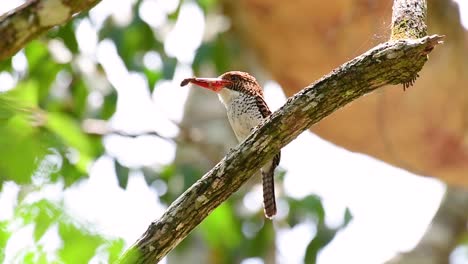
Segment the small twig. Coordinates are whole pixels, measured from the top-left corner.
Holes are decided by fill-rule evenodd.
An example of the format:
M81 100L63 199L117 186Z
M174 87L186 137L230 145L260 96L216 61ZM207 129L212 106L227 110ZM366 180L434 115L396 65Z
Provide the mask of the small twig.
M178 145L188 145L192 146L214 164L219 161L218 157L211 154L208 150L212 148L212 145L204 141L199 137L194 137L192 131L188 128L172 120L169 120L179 128L179 135L176 137L170 137L162 135L155 131L148 131L136 133L129 133L124 131L112 129L108 122L104 120L94 119L86 119L82 124L82 128L85 133L90 134L102 136L109 135L116 135L124 137L132 138L136 138L144 136L154 136L167 141L174 143Z
M176 138L171 137L163 136L159 133L155 131L151 131L134 134L128 133L127 132L114 130L107 134L108 135L116 135L124 137L135 138L145 136L154 136L162 139L168 141L175 143L181 143L181 141Z

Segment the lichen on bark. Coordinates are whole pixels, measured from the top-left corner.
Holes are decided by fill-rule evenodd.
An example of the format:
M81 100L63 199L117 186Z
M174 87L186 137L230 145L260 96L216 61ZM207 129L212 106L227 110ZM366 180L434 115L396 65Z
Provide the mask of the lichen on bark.
M416 0L400 0L394 2L393 8L392 21L392 26L391 39L395 40L398 39L412 39L419 38L423 37L427 35L427 27L425 22L426 18L427 10L427 6L426 1Z

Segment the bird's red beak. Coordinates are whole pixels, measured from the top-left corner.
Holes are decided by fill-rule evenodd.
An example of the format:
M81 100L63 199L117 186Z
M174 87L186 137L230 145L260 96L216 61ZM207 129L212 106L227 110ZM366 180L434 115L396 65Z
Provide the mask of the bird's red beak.
M188 84L188 83L192 83L201 87L206 88L215 92L219 92L223 87L232 83L231 81L222 79L220 78L186 78L181 82L181 86L184 86Z

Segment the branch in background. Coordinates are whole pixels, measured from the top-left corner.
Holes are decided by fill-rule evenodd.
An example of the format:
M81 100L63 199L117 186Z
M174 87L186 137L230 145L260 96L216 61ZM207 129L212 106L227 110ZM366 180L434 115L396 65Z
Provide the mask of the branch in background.
M13 10L8 12L0 17L0 35L2 40L0 42L0 61L10 57L26 45L29 41L53 27L65 23L78 13L88 10L101 1L99 0L76 0L72 1L66 0L36 0L32 1L28 1L24 4Z
M117 135L125 137L129 137L134 138L142 136L154 136L174 143L178 143L176 138L168 137L164 136L157 132L153 131L138 133L134 134L112 129L107 120L103 120L95 119L87 119L83 121L83 122L81 127L85 133L89 134L102 136L107 135Z
M468 192L464 189L460 189L449 187L446 192L445 196L431 224L423 237L416 247L410 251L401 254L389 260L386 264L414 264L418 263L433 264L450 263L450 254L460 241L461 237L467 234L468 210Z
M108 135L116 135L124 137L135 138L142 136L154 136L167 141L177 144L187 145L194 146L197 150L214 164L218 162L219 160L218 156L211 152L210 150L212 146L203 140L203 138L197 135L199 133L196 133L189 128L183 126L174 121L170 121L179 128L179 135L176 137L170 137L162 135L155 131L151 131L135 133L129 133L122 131L113 129L106 120L91 119L87 119L83 121L82 127L83 131L88 134L95 135L103 136Z
M311 126L336 110L357 98L387 84L402 84L406 87L414 82L417 75L427 60L427 55L435 46L441 42L442 36L435 35L417 39L402 39L381 44L358 57L350 61L323 78L307 87L289 99L283 107L269 117L263 125L257 129L243 142L234 149L219 163L173 202L160 219L152 223L144 234L120 259L120 263L157 263L180 242L206 217L218 206L237 190L263 165L268 161L286 145ZM394 12L394 16L398 16L406 12ZM400 6L400 2L407 2L397 0L394 6ZM393 17L393 21L399 21L399 17ZM407 9L413 8L412 4L408 5Z

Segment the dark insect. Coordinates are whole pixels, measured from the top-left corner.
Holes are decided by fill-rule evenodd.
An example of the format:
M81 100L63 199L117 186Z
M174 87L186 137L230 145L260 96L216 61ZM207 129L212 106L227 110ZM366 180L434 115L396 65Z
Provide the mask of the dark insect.
M187 78L185 79L181 82L180 86L184 86L193 81L195 78Z

